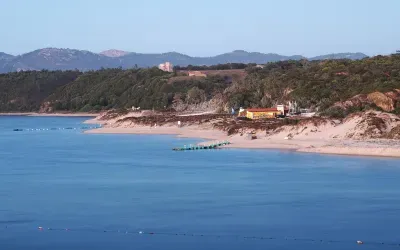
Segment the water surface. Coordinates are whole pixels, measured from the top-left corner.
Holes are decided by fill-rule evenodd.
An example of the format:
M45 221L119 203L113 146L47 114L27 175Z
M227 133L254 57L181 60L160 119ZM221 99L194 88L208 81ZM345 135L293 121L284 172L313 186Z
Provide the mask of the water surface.
M0 249L72 249L76 250L143 249L353 249L360 248L355 242L360 239L366 242L362 249L392 249L398 246L382 246L366 243L371 242L400 243L400 160L388 158L353 157L304 154L285 151L231 149L189 152L173 152L173 147L196 142L196 139L185 139L168 136L128 135L106 135L84 134L79 130L35 131L13 132L14 128L80 127L84 118L48 117L0 117ZM60 229L69 227L70 231L38 231L38 226ZM201 234L221 237L181 236L168 235L176 233ZM167 235L125 234L124 232L163 232ZM273 237L277 240L244 239L243 236ZM285 238L324 240L321 242L285 240ZM103 232L104 230L115 231L120 233ZM326 243L336 239L338 243Z

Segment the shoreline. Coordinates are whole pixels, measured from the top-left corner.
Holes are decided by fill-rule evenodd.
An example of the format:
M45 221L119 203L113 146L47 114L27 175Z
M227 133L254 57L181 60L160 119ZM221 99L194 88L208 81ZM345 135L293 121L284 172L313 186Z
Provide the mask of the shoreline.
M336 155L357 156L380 157L385 157L400 158L400 141L382 140L378 143L374 141L362 141L338 139L295 139L287 140L264 136L254 140L246 139L246 136L241 136L237 134L228 137L225 132L213 129L206 129L194 126L180 128L172 126L153 127L143 126L137 126L135 127L127 127L123 128L119 127L114 128L110 127L106 127L85 131L86 134L126 134L149 135L171 135L182 138L196 138L205 140L205 143L210 143L214 141L221 141L228 140L231 144L221 148L254 149L263 149L286 150L301 153L325 154Z
M189 128L183 127L185 128L169 127L157 127L157 128L145 126L139 126L141 127L127 128L114 128L104 127L85 131L84 133L89 134L125 134L148 135L171 135L182 138L195 138L207 140L216 140L224 135L223 131L215 130L199 129ZM88 120L91 122L93 120Z
M400 149L389 149L389 151L383 151L379 149L381 148L355 148L355 147L350 149L345 147L338 147L334 148L327 148L311 149L313 150L307 149L299 149L295 151L299 153L312 154L337 155L338 156L356 156L363 157L384 158L390 158L399 159L400 157ZM389 152L395 150L398 152Z
M100 114L96 113L47 113L29 112L13 112L9 113L0 113L0 116L23 116L42 117L96 117Z

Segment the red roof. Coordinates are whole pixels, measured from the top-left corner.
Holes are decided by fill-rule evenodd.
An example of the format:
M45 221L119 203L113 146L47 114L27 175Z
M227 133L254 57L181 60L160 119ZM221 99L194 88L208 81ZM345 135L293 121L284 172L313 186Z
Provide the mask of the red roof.
M276 108L251 108L246 110L249 112L276 112L280 111Z

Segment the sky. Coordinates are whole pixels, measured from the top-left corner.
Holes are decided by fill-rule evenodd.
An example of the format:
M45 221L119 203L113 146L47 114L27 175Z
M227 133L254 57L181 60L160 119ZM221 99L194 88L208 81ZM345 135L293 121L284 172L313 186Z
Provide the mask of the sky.
M16 55L46 47L69 48L100 52L109 48L141 53L160 53L174 51L194 56L211 56L236 50L245 50L251 52L274 53L285 55L317 56L323 54L345 52L362 52L370 56L381 54L391 54L400 48L400 0L246 0L207 0L197 1L175 0L28 0L0 0L0 52Z

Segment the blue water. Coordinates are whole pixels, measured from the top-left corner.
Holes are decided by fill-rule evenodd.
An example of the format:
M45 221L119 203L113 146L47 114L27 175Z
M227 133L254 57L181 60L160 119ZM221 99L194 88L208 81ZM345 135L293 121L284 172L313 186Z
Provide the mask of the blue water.
M14 128L80 127L84 118L16 117L0 117L0 249L87 250L134 249L357 249L398 249L398 246L371 244L377 242L400 243L400 160L388 158L349 157L294 153L286 151L225 149L212 151L174 152L171 148L190 143L196 143L197 139L180 139L169 136L111 135L84 134L79 130L13 132ZM203 234L208 236L187 236L163 235L157 233L173 233ZM246 239L242 236L273 237L277 240ZM39 231L39 227L71 230L51 231ZM285 238L324 240L320 242L296 240L285 240ZM355 240L363 240L366 245L358 246ZM139 231L156 233L154 235L138 234ZM124 234L125 230L135 234ZM331 239L339 242L329 243ZM117 232L102 232L106 230Z

